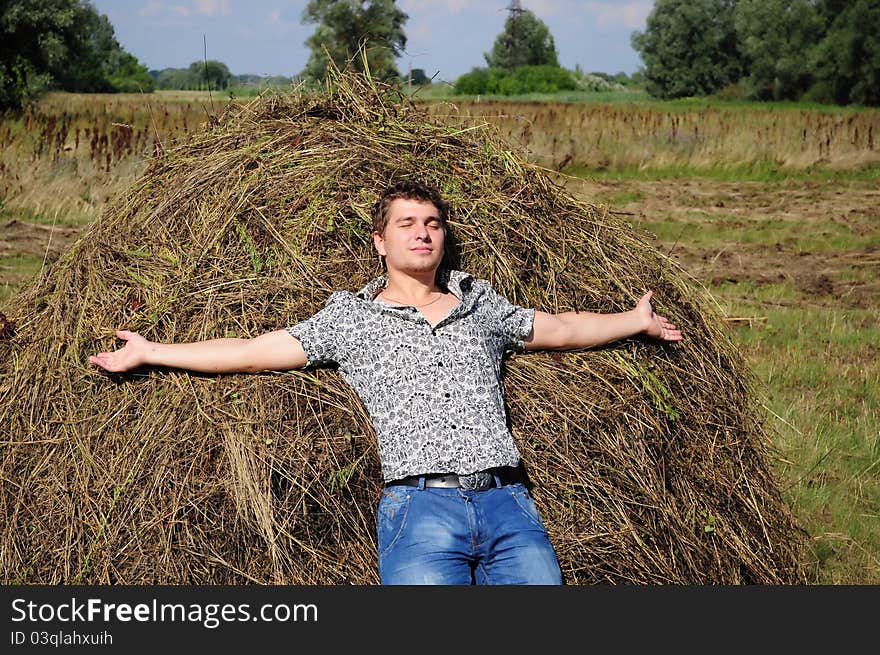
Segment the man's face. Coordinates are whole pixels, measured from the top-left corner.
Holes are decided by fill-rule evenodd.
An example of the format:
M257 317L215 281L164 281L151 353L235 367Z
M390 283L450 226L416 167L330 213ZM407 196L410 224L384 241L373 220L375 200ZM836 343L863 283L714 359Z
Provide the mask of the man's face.
M389 271L396 270L407 272L423 272L437 269L443 257L445 233L440 220L438 211L433 203L416 200L394 199L388 207L388 219L384 234L373 232L374 244L379 254L385 257L386 265Z

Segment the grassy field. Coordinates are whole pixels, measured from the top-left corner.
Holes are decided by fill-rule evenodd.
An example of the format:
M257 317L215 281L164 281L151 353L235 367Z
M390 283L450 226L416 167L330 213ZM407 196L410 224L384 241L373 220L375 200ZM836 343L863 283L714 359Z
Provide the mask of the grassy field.
M762 386L767 418L779 453L776 466L784 482L784 492L812 539L811 578L817 584L877 584L880 580L880 382L880 322L877 317L880 294L880 191L875 183L861 180L792 181L615 180L606 177L567 181L574 189L628 218L633 226L653 234L659 248L671 253L712 292Z
M447 120L493 123L502 134L529 149L534 160L554 172L573 192L627 219L636 229L645 230L713 293L732 333L762 385L763 402L779 455L775 463L787 498L811 537L810 574L813 584L880 584L880 341L880 111L697 101L663 103L623 97L550 103L529 98L505 101L444 96L438 91L426 108ZM50 95L35 112L0 123L0 305L69 246L113 194L125 189L142 169L146 155L197 127L229 99L196 91L136 96Z
M581 102L554 103L464 99L423 103L430 113L442 119L468 125L484 123L495 125L503 136L526 147L534 161L546 167L578 174L598 172L614 178L620 173L629 177L645 174L656 177L725 176L731 179L786 179L792 175L807 178L839 175L876 176L880 165L880 111L843 109L839 112L778 103L767 105L735 103Z

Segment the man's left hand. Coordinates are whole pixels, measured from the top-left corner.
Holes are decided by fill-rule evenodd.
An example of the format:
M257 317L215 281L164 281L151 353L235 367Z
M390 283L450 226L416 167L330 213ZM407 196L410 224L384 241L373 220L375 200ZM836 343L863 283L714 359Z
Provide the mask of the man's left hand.
M650 301L654 291L649 291L639 299L634 311L643 321L645 325L644 333L651 337L667 341L678 341L682 339L682 335L675 325L668 321L666 318L655 313Z

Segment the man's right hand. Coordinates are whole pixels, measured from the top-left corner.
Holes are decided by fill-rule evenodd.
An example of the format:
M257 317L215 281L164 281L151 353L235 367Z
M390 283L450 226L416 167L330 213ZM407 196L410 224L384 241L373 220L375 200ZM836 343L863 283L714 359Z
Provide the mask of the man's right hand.
M128 342L122 348L112 352L102 352L88 358L89 363L98 365L110 372L125 372L146 363L148 351L152 344L138 333L124 330L116 330L116 336Z
M114 352L104 352L89 357L88 362L100 366L109 372L124 372L145 364L171 367L200 372L213 373L257 372L267 370L286 370L304 367L307 363L307 357L300 341L282 328L251 339L240 338L221 338L189 343L169 344L148 341L134 331L116 330L116 335L127 342L124 347Z

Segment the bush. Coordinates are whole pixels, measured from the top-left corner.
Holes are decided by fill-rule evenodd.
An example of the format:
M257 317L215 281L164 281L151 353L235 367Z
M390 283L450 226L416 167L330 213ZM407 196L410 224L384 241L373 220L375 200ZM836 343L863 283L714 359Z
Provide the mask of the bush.
M613 77L606 74L592 73L584 73L576 70L573 75L577 90L596 92L621 91L627 90L625 86L619 82L615 81Z
M831 104L835 103L834 90L833 86L828 80L820 80L813 83L800 99L804 101Z
M474 68L471 72L463 75L458 78L454 84L456 93L463 95L476 95L485 94L488 87L489 69L481 68Z
M510 71L492 68L474 68L471 72L459 77L455 84L456 93L464 95L517 95L531 93L553 93L566 90L574 90L578 88L573 73L560 67L542 65L544 66L526 66Z
M745 100L748 96L748 91L741 81L727 84L711 96L714 99L722 101L738 101Z
M151 93L155 88L155 82L151 76L144 76L110 77L109 81L113 88L114 92L123 93Z
M127 93L136 93L140 92L151 93L155 88L155 80L149 73L146 67L140 64L136 58L128 53L122 52L115 56L111 64L112 70L108 76L107 81L114 92Z

